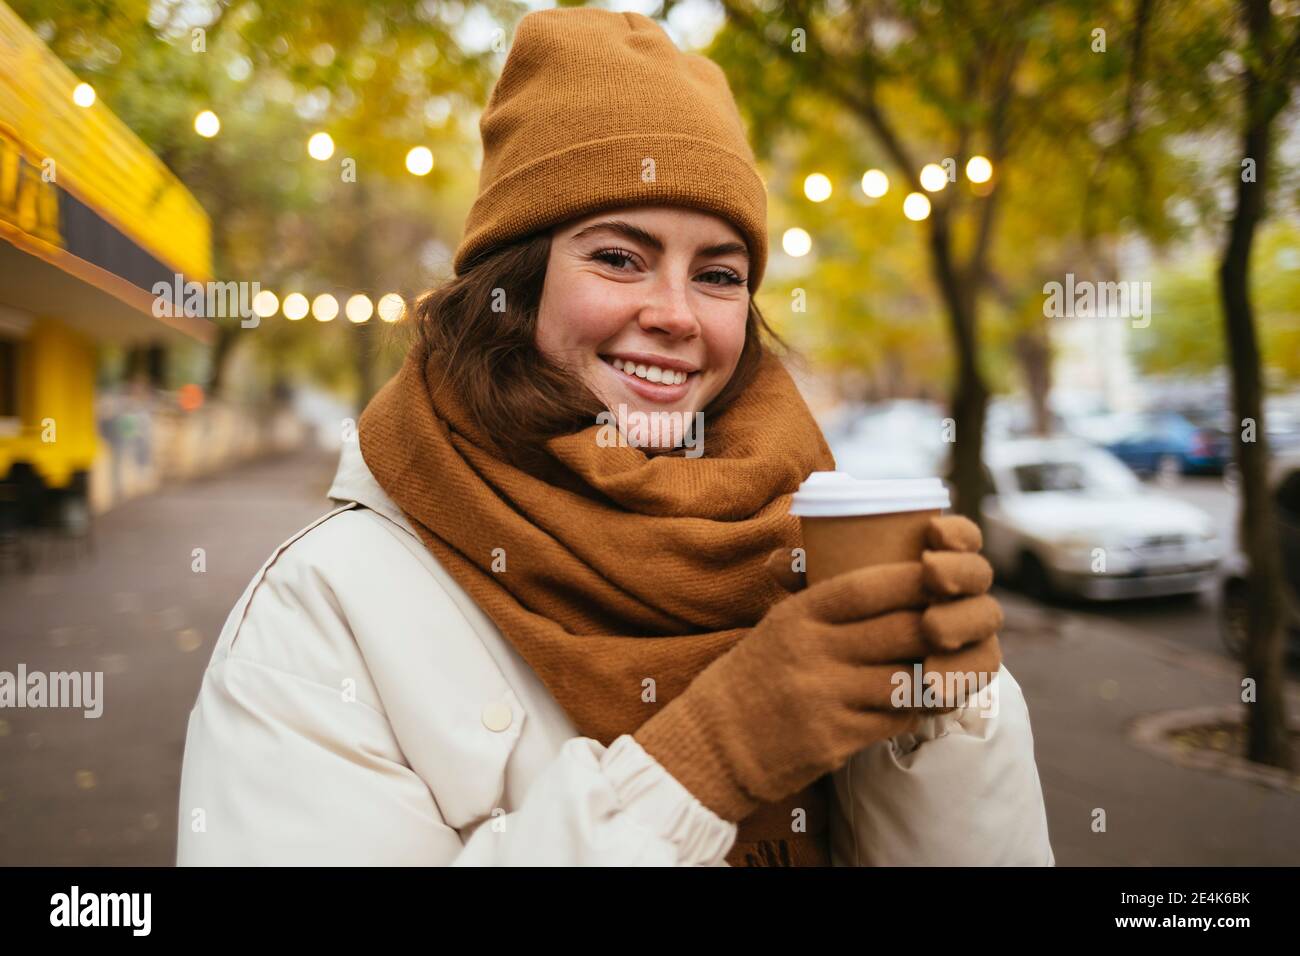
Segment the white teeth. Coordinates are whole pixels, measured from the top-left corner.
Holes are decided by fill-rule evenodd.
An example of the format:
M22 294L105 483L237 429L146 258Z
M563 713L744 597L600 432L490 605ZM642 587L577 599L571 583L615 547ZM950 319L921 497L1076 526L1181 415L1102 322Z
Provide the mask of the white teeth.
M688 373L680 370L669 370L652 365L636 364L619 358L615 358L610 361L614 368L649 381L664 384L680 384L686 380Z

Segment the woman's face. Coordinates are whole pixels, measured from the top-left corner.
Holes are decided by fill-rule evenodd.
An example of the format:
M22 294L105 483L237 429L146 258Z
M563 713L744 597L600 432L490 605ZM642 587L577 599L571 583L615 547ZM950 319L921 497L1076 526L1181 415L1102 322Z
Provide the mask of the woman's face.
M736 369L743 346L749 305L747 248L741 234L725 220L710 214L671 207L639 207L600 212L554 230L538 319L537 345L555 363L570 368L612 412L624 404L628 413L676 412L691 417L720 392Z

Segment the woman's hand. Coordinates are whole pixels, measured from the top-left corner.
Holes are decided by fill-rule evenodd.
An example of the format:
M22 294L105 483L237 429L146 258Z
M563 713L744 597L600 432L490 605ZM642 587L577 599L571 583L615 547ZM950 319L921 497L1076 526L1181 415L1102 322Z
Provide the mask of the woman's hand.
M984 671L995 675L1002 661L996 635L1004 620L1001 608L993 597L978 603L943 600L963 592L972 596L985 595L992 582L992 571L984 559L939 557L935 552L949 551L967 554L978 552L982 546L982 535L978 526L968 518L958 515L932 517L926 535L927 548L921 559L933 565L934 603L922 618L923 629L931 640L932 650L922 662L926 679L942 682L937 686L948 687L944 675ZM972 613L988 617L991 643L965 649L943 644L947 620ZM767 568L771 576L788 592L794 593L806 588L805 573L794 569L793 554L777 549L768 557ZM927 708L929 714L946 714L958 709L955 704Z
M863 568L800 589L773 607L749 636L704 669L688 688L634 733L640 745L720 817L738 822L763 803L775 801L836 769L863 746L915 729L920 711L893 703L898 688L911 688L913 662L922 661L927 681L939 677L939 690L950 686L942 677L948 671L996 673L1001 661L996 635L1003 618L997 603L985 593L992 582L992 569L978 553L978 530L965 519L943 518L932 523L928 540L933 547L918 561ZM960 702L943 698L945 708Z

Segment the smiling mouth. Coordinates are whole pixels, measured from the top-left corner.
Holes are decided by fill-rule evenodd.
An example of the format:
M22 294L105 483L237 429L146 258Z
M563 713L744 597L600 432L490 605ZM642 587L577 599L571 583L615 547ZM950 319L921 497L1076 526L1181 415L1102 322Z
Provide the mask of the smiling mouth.
M636 379L643 383L670 387L682 384L699 372L663 368L657 365L636 363L619 358L611 358L607 356L598 356L606 363L626 377Z

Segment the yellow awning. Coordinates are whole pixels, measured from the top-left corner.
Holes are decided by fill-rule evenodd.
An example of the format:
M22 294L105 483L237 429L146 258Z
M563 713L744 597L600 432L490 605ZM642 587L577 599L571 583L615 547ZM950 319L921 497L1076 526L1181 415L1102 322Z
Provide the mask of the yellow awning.
M191 280L205 282L212 278L210 221L200 204L144 143L99 100L86 109L75 104L71 95L79 80L7 5L0 1L0 139L11 139L36 171L52 167L56 186L76 199L158 261ZM26 232L58 246L58 237L45 228ZM4 206L5 170L0 168L0 207Z

